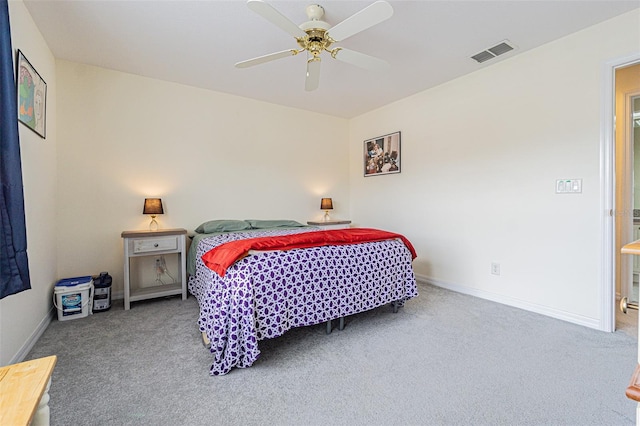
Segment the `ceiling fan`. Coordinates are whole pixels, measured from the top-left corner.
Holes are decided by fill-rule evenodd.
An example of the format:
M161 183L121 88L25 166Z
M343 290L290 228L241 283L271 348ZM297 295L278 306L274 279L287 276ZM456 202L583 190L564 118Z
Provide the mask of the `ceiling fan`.
M296 55L306 51L308 56L305 86L306 91L312 91L318 88L320 75L321 53L326 50L332 58L366 69L379 69L388 67L389 63L381 59L358 52L340 47L334 47L334 43L340 42L391 17L393 13L393 9L390 4L383 0L377 1L348 18L333 26L321 20L324 14L324 10L322 6L315 4L306 7L306 11L309 21L305 22L298 26L270 5L261 0L248 0L247 4L250 9L294 37L300 48L290 49L265 55L236 63L236 68L244 68L286 57Z

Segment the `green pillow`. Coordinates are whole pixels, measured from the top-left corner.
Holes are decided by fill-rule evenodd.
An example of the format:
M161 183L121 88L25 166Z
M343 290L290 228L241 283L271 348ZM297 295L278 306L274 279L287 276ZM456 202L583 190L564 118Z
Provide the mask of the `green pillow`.
M256 229L262 229L284 227L302 227L306 225L304 225L292 220L246 220L244 221L250 224L251 228Z
M195 232L203 234L213 233L218 232L229 232L245 230L251 229L251 225L247 222L242 220L214 220L203 223L195 229Z

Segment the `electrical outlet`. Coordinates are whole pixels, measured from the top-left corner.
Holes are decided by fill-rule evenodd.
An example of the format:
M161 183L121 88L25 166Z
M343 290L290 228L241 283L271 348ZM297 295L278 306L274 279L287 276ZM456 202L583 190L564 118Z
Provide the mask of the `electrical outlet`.
M496 275L500 275L500 264L498 263L491 263L491 274Z
M165 273L164 268L163 261L162 257L156 257L155 260L155 272L157 275L161 275Z

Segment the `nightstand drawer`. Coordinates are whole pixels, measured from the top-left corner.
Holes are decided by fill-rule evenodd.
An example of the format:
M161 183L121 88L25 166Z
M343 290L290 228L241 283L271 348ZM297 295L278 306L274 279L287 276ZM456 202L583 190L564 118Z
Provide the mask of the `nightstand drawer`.
M147 239L133 239L133 253L136 254L159 251L177 250L178 246L178 238L175 236L171 236L169 237L164 237L160 238L158 237Z

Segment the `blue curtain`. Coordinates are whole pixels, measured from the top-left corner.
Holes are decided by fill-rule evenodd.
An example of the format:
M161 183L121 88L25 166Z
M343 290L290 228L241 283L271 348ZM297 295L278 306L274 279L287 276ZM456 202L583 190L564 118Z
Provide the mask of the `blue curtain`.
M0 299L5 297L31 288L28 263L23 189L18 128L16 90L13 68L13 55L11 40L8 5L7 0L0 0L0 161L0 182L2 190L0 194Z

